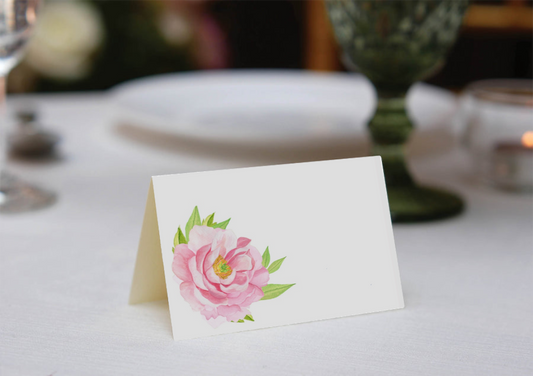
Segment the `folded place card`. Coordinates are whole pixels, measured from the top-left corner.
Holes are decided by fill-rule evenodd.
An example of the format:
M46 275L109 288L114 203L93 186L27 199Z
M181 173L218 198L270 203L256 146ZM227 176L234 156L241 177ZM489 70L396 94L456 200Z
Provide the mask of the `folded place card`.
M350 159L170 175L153 177L149 191L130 298L131 304L168 298L173 334L176 340L333 318L396 309L404 306L381 160L378 156Z

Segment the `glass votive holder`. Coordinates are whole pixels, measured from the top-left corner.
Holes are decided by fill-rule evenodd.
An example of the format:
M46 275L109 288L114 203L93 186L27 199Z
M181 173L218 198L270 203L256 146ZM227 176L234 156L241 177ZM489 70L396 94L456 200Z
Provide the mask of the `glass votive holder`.
M533 80L505 80L489 80L479 81L469 85L466 91L463 106L466 124L465 140L471 155L475 171L483 180L496 187L517 192L533 192Z

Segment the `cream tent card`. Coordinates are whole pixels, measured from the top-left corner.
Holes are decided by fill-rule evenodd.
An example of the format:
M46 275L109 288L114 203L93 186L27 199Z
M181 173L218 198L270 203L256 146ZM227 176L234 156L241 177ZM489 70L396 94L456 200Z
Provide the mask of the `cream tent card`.
M132 304L168 298L173 334L176 340L397 309L404 306L381 161L379 157L350 159L158 176L152 178L147 203L130 298Z

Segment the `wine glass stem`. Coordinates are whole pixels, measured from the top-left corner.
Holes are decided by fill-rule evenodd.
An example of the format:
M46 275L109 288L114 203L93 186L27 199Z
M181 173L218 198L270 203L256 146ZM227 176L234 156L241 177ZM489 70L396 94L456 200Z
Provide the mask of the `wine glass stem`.
M382 159L387 187L402 186L413 186L414 182L408 170L405 159L404 150L404 145L412 131L413 125L408 116L405 106L405 93L391 95L378 91L378 103L375 115L368 124L373 143L372 153L375 155L380 155Z
M7 128L6 103L6 75L0 75L0 180L5 170L5 166L7 158Z

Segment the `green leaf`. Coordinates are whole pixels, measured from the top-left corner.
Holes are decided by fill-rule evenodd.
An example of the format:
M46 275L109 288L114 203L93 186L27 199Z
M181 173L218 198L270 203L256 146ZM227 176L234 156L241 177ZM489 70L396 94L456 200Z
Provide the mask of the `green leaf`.
M237 323L243 323L246 321L243 320L253 321L255 320L253 319L252 315L246 315L244 318L244 320L243 319L239 319L238 321L232 321L230 322Z
M179 244L187 244L187 241L180 227L178 227L178 230L175 235L174 240L174 247Z
M268 268L270 261L270 257L269 248L268 246L262 256L262 266L266 268Z
M175 235L173 243L174 247L179 244L179 228Z
M226 229L226 228L229 223L231 219L231 218L223 222L217 223L212 225L213 228L217 228Z
M199 212L197 207L196 205L186 225L185 232L185 236L188 242L190 230L196 225L201 225L201 221Z
M213 222L215 213L213 213L207 217L202 221L201 225L204 226L210 226Z
M269 275L270 274L271 274L278 270L281 266L283 262L286 257L281 258L273 262L272 263L268 268Z
M275 298L279 296L289 289L291 287L295 285L296 284L268 284L262 288L263 293L264 291L264 296L259 300L267 300Z
M180 227L178 227L178 236L179 244L187 244L188 242L185 236Z

